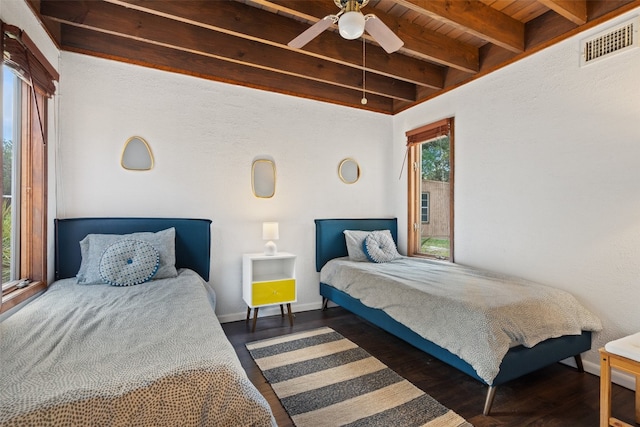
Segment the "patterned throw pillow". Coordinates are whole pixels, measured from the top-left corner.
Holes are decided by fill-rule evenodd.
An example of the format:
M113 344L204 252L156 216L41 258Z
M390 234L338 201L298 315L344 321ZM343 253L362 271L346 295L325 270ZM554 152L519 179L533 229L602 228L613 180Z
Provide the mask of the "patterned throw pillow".
M159 266L159 252L150 244L146 242L138 240L121 240L110 245L104 252L101 258L99 266L99 272L102 279L111 285L116 286L128 286L140 284L150 280L157 273Z
M397 250L395 243L390 233L380 232L371 232L365 239L363 243L363 250L368 260L377 263L382 263L390 261L400 257L400 255Z

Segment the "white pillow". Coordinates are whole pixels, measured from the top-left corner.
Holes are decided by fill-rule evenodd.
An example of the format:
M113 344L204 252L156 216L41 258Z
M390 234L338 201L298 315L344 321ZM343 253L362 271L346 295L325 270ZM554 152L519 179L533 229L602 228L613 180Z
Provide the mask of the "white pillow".
M357 261L369 261L368 260L362 248L363 243L366 237L371 231L351 230L344 230L345 239L348 255L351 261Z

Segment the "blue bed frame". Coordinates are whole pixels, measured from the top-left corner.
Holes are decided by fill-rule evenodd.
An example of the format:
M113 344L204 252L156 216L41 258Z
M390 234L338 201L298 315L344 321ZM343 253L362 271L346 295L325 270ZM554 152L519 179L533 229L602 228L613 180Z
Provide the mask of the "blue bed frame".
M176 231L175 247L176 253L176 268L189 268L199 274L205 281L209 281L210 265L210 227L211 221L207 219L169 218L140 218L136 217L122 218L94 218L55 219L55 280L73 277L77 274L81 263L81 256L79 242L89 234L128 234L136 232L155 232L169 228L174 227Z
M345 293L327 284L320 282L320 291L325 307L328 299L438 359L456 368L483 383L489 386L484 406L483 415L489 415L497 386L534 371L567 358L574 357L579 371L584 372L580 353L587 351L591 348L591 331L585 331L580 335L569 335L546 340L531 348L520 346L511 348L504 357L498 374L490 385L479 377L471 365L447 350L423 338L407 327L394 320L382 310L371 308ZM316 268L318 273L326 262L334 258L348 256L343 230L372 230L389 229L397 245L397 218L367 218L365 219L316 219Z

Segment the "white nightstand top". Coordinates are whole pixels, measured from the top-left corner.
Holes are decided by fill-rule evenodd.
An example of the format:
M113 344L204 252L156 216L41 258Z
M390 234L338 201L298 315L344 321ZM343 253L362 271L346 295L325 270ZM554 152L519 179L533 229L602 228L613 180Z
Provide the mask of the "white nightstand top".
M289 258L297 256L295 255L290 253L284 252L277 252L276 254L272 255L266 255L262 252L258 252L260 253L248 253L243 255L243 257L246 257L252 259L270 259Z

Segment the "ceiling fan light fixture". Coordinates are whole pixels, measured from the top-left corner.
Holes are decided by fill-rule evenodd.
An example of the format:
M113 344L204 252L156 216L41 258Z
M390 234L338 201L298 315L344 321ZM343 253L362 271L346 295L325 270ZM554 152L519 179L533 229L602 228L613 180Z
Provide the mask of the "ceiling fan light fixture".
M361 37L364 31L365 27L365 17L361 12L357 11L349 11L340 16L338 23L339 32L342 37L346 39L351 40Z

